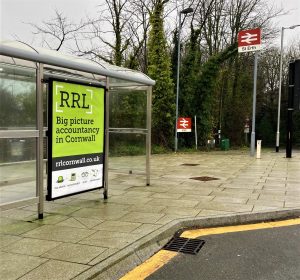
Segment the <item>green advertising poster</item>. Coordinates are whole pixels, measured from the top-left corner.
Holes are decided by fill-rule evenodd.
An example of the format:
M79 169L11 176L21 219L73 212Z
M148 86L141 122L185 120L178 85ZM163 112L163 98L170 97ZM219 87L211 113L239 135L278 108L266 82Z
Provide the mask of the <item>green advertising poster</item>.
M51 95L49 99L52 106L49 116L49 169L48 195L47 198L49 200L97 188L103 187L104 141L104 121L105 93L104 88L55 80L51 80L50 87Z

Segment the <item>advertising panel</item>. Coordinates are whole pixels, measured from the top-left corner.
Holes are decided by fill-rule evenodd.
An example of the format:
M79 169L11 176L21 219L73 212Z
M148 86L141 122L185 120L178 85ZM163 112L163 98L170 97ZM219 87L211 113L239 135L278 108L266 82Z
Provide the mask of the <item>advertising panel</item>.
M103 187L104 171L104 140L105 92L104 88L56 80L49 80L49 103L51 107L49 109L48 132L48 191L47 200L51 200L78 193Z

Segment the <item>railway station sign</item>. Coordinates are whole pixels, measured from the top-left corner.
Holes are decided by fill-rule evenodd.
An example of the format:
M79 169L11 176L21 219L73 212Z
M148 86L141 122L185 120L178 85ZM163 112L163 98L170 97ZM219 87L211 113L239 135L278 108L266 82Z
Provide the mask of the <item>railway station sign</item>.
M177 121L177 132L191 132L192 130L192 123L191 118L181 117L179 117Z
M255 28L257 29L243 30L238 33L238 52L252 52L257 51L261 49L261 29L259 28Z

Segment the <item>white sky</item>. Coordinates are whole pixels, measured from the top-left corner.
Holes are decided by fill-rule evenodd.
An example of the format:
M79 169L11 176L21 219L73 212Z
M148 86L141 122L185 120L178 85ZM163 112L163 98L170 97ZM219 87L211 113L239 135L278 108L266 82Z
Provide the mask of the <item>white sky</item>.
M69 19L75 22L78 22L87 15L92 17L96 15L97 5L102 4L105 0L0 0L0 10L1 14L0 31L0 40L14 40L18 38L34 45L32 30L34 29L29 25L24 23L31 23L40 24L44 20L48 20L54 17L54 8L62 12ZM285 27L297 24L300 24L300 0L265 0L279 8L282 7L289 12L288 14L277 18L275 22L279 29L283 26ZM284 44L286 45L294 41L295 38L300 38L300 27L293 30L285 30L284 39ZM280 41L279 37L276 41L278 45Z

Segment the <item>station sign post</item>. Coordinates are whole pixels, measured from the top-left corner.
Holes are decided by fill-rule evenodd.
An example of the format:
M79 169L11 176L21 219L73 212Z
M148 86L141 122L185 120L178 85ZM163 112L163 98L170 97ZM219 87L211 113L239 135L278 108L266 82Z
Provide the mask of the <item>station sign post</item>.
M258 56L258 52L261 48L261 31L260 27L255 29L245 30L241 30L238 34L238 51L239 53L250 52L255 52L254 68L253 91L253 105L252 120L251 143L250 155L253 156L255 155L255 128L256 106L256 98L257 78L257 74Z

